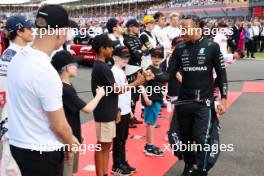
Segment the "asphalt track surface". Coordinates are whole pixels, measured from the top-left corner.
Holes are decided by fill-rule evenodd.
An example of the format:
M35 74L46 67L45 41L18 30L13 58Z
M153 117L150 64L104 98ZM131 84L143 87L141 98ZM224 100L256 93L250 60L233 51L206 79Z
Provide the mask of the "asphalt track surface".
M264 109L263 111L264 103L263 104L264 96L264 86L262 86L260 92L256 93L251 93L243 92L233 104L225 115L221 118L221 143L226 144L234 144L234 151L230 152L222 152L216 165L210 172L209 176L263 176L264 156L264 137L263 133L264 129ZM242 92L244 83L249 81L258 82L264 82L259 79L264 79L264 60L241 60L228 67L229 90L233 92ZM88 102L92 97L90 82L91 76L91 68L81 66L78 77L73 80L73 84L79 93L79 96ZM164 174L166 176L180 176L184 165L182 161L178 161L173 167ZM92 115L81 114L82 124L93 119ZM255 89L251 84L251 88Z

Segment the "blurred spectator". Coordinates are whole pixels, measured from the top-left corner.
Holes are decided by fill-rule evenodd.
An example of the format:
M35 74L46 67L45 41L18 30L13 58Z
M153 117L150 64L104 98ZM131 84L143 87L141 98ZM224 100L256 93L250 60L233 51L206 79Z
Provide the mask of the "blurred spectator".
M156 24L152 32L157 39L160 45L165 46L165 36L162 30L163 30L164 27L166 27L166 19L165 15L161 12L156 12L158 13L155 13L153 17L156 23Z
M243 21L239 31L240 33L238 44L238 48L240 51L244 51L245 47L245 25Z
M171 52L171 48L172 40L177 37L180 37L181 33L181 30L179 28L179 18L180 14L176 13L172 13L171 15L170 13L169 19L170 25L164 28L163 31L165 38L164 46L166 55L165 56L166 58L167 52L168 54L170 50Z
M253 26L252 26L254 33L253 33L254 47L255 45L254 49L254 52L258 52L258 51L260 47L260 23L256 20L253 22Z
M238 44L240 36L240 30L239 30L241 26L241 22L238 18L235 23L235 24L232 29L233 33L232 38L232 43L231 47L233 51L237 50L238 46Z
M255 58L254 55L254 42L253 38L254 34L254 30L253 30L251 22L248 22L247 25L247 27L245 31L246 35L246 44L247 54L247 58L249 58L249 54L251 54L251 58Z
M114 48L120 47L125 45L124 44L123 42L124 40L123 36L124 30L122 27L122 21L119 21L115 18L110 18L106 24L106 27L108 31L109 35L108 33L109 38L113 41L114 45ZM114 61L112 57L108 57L110 58L106 58L106 62L111 68L114 64Z
M2 55L5 49L5 44L4 40L5 38L4 25L3 21L0 21L0 57Z
M263 52L264 48L264 23L262 23L260 34L260 38L261 44L260 52Z

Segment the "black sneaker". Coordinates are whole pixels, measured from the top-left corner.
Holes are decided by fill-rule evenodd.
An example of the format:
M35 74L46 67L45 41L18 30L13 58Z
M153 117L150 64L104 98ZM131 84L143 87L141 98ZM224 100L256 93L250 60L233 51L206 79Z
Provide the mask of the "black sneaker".
M192 175L190 176L206 176L209 174L207 172L201 171L199 169L195 169L192 171Z
M149 147L145 146L145 150L143 151L145 151L145 155L150 156L158 156L159 157L164 156L164 152L160 150L160 148L154 146L151 148L147 148Z
M128 170L127 166L126 166L123 164L122 164L118 167L114 167L112 168L112 172L111 173L116 176L129 176L133 173L132 172Z
M143 124L143 121L136 119L138 118L133 117L132 120L134 124Z
M192 166L186 165L185 164L184 170L181 176L192 176L193 172L193 170Z
M133 122L129 122L129 128L137 128L137 124L136 126Z
M136 172L136 168L130 166L127 161L124 163L124 164L131 173L132 173Z

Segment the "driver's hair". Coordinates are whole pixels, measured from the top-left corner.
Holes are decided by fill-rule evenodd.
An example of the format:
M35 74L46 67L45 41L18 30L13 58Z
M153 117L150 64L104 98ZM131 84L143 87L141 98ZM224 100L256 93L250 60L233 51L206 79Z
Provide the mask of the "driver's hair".
M185 20L190 20L188 19L192 20L197 27L202 27L202 23L203 23L201 19L196 15L184 15L180 17L182 18L180 19Z

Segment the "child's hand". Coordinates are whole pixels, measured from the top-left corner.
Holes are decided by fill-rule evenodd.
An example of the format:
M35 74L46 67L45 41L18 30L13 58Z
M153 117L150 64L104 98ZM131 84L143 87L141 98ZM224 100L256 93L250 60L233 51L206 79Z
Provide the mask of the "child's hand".
M103 97L105 95L105 91L104 88L98 86L98 88L96 90L96 95L97 95L101 97Z
M64 162L67 163L68 163L73 156L73 153L69 151L64 151Z
M152 72L151 70L147 70L143 72L143 74L146 80L149 81L154 79L155 77L155 76Z
M145 82L145 77L140 73L138 73L138 74L135 81L138 86L141 85L143 85Z

